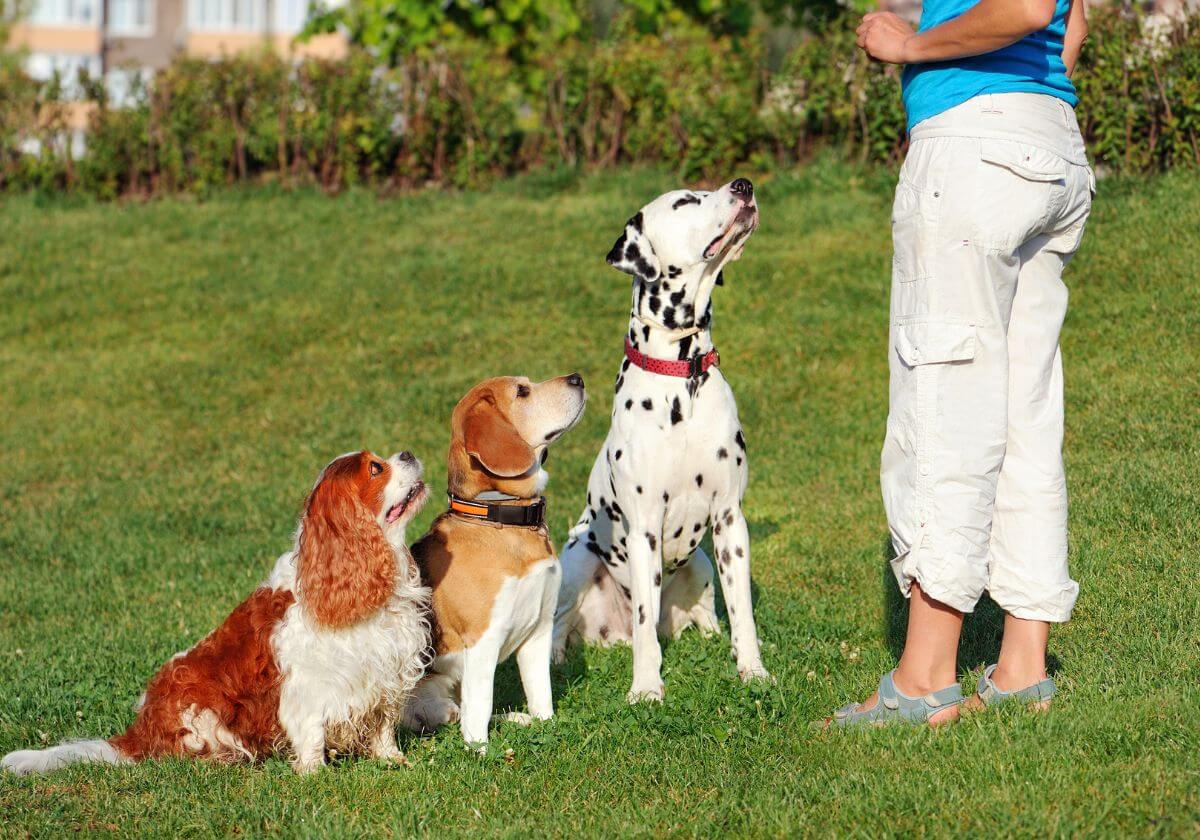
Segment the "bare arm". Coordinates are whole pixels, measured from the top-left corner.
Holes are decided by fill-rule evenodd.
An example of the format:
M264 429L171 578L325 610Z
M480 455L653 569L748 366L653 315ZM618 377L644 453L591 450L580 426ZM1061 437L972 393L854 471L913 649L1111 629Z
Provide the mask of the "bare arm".
M1046 27L1052 21L1055 9L1055 0L982 0L978 4L956 18L921 33L914 33L911 27L897 15L887 12L866 14L857 31L858 45L876 60L901 64L932 62L979 55L1000 49ZM1073 5L1082 5L1082 0L1073 0Z
M1084 42L1088 33L1088 25L1086 17L1086 0L1071 0L1067 18L1067 24L1062 57L1066 67L1067 76L1072 76Z

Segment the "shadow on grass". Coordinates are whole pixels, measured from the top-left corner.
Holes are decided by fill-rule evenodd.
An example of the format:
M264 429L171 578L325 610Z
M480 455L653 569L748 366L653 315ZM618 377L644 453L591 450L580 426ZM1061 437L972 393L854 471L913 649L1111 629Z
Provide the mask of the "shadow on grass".
M958 654L957 672L980 671L997 660L1003 635L1004 611L985 593L976 606L975 611L965 616ZM890 537L885 536L882 545L881 586L884 602L883 619L884 623L883 632L889 650L898 661L903 651L907 627L909 608L908 601L900 592L890 565L895 556ZM1060 665L1056 656L1047 655L1047 670L1053 676Z

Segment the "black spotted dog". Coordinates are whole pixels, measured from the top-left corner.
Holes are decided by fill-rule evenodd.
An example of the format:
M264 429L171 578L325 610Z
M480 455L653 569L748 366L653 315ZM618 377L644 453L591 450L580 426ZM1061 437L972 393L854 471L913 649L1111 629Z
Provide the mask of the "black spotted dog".
M712 292L722 281L721 268L738 257L759 219L751 182L738 178L713 192L673 191L658 197L629 220L607 257L607 263L633 276L631 311L609 433L590 474L586 507L560 555L563 574L555 625L555 658L561 662L568 642L577 639L602 643L633 642L633 677L629 701L663 699L659 635L672 638L694 623L705 636L719 629L714 607L713 564L698 545L711 524L718 567L731 626L733 651L742 679L770 678L762 662L752 609L748 530L741 507L748 476L746 448L732 391L721 373L710 333Z

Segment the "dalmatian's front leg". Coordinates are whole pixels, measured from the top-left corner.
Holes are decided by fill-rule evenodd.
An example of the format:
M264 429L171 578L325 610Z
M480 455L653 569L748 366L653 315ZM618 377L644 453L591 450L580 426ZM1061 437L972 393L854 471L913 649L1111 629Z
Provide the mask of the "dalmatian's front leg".
M762 663L752 604L749 543L748 528L739 504L717 509L712 530L717 559L717 570L721 583L731 628L732 648L737 664L739 674L744 681L772 679Z
M661 606L661 578L662 562L660 537L651 531L632 531L628 539L628 550L631 585L632 615L633 679L627 698L630 703L649 700L661 702L664 696L664 685L661 678L661 649L656 630Z

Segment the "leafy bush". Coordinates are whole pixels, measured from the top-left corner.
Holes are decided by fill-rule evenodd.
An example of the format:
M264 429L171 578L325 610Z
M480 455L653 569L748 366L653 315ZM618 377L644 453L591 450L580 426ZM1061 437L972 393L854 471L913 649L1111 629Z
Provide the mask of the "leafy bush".
M864 162L894 162L904 153L905 137L897 68L870 62L855 47L851 22L842 20L798 42L775 72L769 72L757 40L713 36L709 29L684 22L657 38L629 31L600 43L570 39L525 61L478 40L409 52L389 67L361 50L342 61L309 60L293 65L269 54L210 61L182 58L160 71L149 85L135 86L123 107L112 107L100 82L82 78L87 102L66 102L57 79L42 85L27 78L12 57L0 57L0 189L76 189L103 197L184 191L203 192L224 184L267 178L289 184L312 183L332 192L357 183L402 189L432 184L469 186L542 165L595 168L642 162L673 166L687 179L723 178L743 163L761 168L803 161L823 146ZM1110 11L1098 11L1076 78L1081 95L1080 120L1095 160L1108 169L1144 171L1200 164L1200 44L1193 21L1171 26ZM85 152L72 155L71 120L90 108Z

